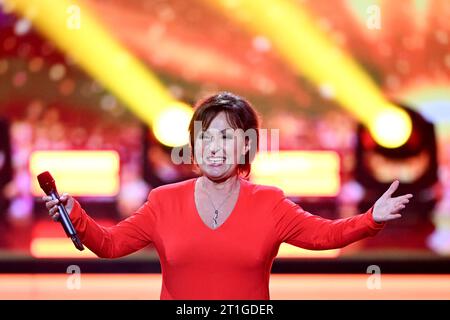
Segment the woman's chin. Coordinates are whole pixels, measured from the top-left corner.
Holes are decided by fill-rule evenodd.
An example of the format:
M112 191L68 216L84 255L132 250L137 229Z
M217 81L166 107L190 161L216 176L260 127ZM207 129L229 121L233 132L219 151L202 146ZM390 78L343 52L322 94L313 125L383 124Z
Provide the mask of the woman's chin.
M218 179L226 177L231 175L232 171L229 165L223 164L221 165L206 165L202 170L205 175L211 179Z

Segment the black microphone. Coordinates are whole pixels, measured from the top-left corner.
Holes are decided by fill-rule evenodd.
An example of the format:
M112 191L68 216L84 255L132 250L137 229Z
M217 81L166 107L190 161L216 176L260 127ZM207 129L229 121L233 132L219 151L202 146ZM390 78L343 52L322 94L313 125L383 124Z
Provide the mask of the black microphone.
M81 251L84 250L83 245L79 238L66 210L65 206L61 202L57 204L59 215L59 221L62 225L65 232L68 237L70 237L76 248ZM59 195L56 186L55 181L49 172L45 171L37 176L38 181L43 191L54 200L59 199Z

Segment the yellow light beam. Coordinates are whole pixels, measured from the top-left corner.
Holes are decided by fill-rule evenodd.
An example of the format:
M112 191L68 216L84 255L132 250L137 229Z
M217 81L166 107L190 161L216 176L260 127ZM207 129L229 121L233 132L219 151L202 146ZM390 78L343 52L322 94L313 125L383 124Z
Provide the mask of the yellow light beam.
M315 24L313 20L298 1L278 0L203 0L212 6L223 11L231 18L236 20L248 28L252 33L266 35L281 55L298 73L304 75L319 87L326 87L340 104L370 129L372 133L376 133L374 121L382 115L386 118L386 113L392 112L391 120L394 119L398 127L406 128L406 132L396 135L389 135L387 142L382 134L375 135L377 141L387 147L396 147L405 143L411 132L411 121L407 113L386 100L382 93L366 72L359 67L350 56L330 41L327 37Z
M103 28L101 24L97 22L94 15L81 2L66 0L6 0L5 5L19 14L30 19L34 27L49 39L64 52L68 53L85 71L111 91L126 104L135 115L151 126L166 108L180 103L175 100L156 76L149 71L147 67L132 55Z

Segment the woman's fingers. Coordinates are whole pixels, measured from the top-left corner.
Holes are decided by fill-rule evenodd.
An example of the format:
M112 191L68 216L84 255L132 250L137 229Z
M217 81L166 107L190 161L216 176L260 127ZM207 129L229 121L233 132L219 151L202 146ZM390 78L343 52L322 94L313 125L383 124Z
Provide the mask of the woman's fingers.
M59 201L58 199L52 200L52 198L50 197L44 197L42 198L45 202L46 200L46 205L47 209L49 209L58 204L61 203L65 204L68 200L68 194L64 194L60 197Z
M49 211L49 213L53 214L57 212L58 212L58 208L59 207L56 206L52 207Z
M69 197L68 193L64 193L60 196L60 200L65 206L68 202Z
M395 180L390 186L387 191L383 194L383 196L388 197L390 197L397 189L399 185L399 180Z
M409 202L409 198L410 199L414 196L411 194L408 194L404 195L392 198L395 200L408 200Z
M42 200L45 201L45 205L49 213L49 214L54 221L58 221L60 216L58 212L58 204L63 204L69 213L73 206L73 200L71 196L67 193L63 193L59 198L59 200L46 195L42 197Z
M411 195L403 195L405 196L401 196L394 198L393 197L394 202L394 206L396 207L402 205L403 205L403 207L408 203L409 203L410 200L409 199L413 196Z
M395 213L405 208L405 205L401 204L399 204L395 207L394 208L393 212Z
M56 199L54 201L51 197L47 196L45 196L42 198L45 202L46 200L46 207L48 210L50 215L54 221L57 221L59 218L58 207L57 205L60 201Z
M56 206L55 206L49 209L49 216L53 219L51 220L58 221L59 217L58 207Z
M48 210L49 209L55 206L59 203L59 200L55 199L57 200L51 200L46 202L46 206Z

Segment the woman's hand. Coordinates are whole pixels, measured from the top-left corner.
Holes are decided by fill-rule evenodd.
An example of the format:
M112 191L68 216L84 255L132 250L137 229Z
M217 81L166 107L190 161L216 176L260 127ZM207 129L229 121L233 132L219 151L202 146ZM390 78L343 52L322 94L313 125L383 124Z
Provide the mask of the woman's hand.
M405 206L413 196L412 194L408 194L392 198L392 194L396 191L399 185L399 181L395 180L391 185L387 191L376 201L373 210L373 217L374 221L378 223L392 220L396 219L401 218L401 214L397 213L401 210L405 208Z
M49 214L54 221L58 221L59 217L58 209L57 205L59 202L58 200L54 200L49 196L45 196L41 198L46 202L46 206L49 211ZM63 193L60 197L61 202L65 207L69 216L74 204L74 199L69 194L65 193Z

